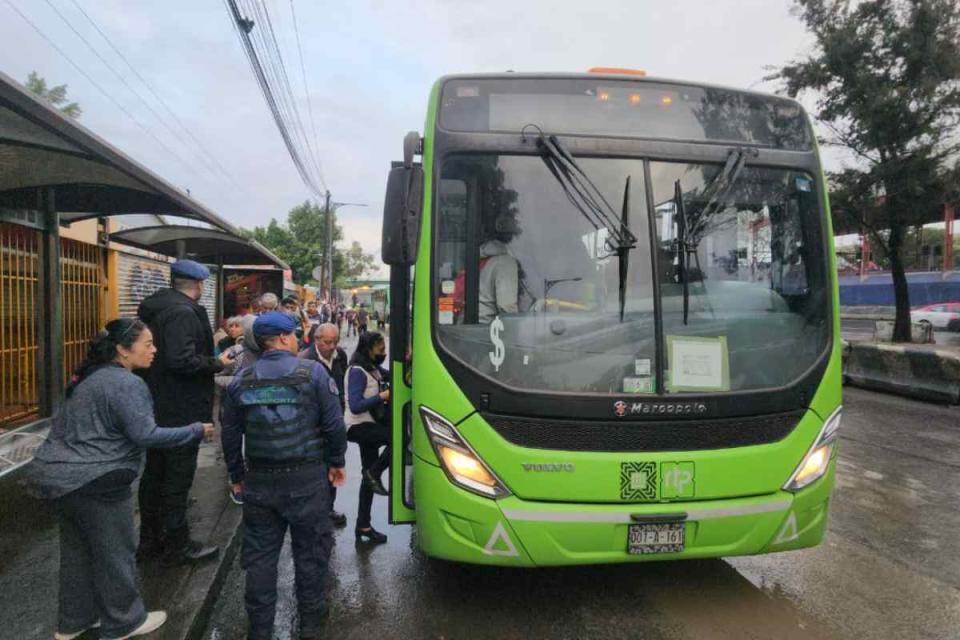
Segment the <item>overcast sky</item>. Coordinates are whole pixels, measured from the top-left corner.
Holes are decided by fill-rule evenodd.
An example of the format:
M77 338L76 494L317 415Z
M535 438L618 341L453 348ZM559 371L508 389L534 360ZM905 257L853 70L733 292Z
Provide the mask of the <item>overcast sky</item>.
M811 42L787 0L633 0L588 2L423 0L404 2L293 0L297 13L324 177L336 201L367 203L368 208L346 207L339 212L347 241L355 240L378 255L383 194L389 161L400 158L403 134L412 128L422 132L428 93L437 77L452 72L527 71L584 71L593 66L643 67L649 75L771 91L774 87L761 81L767 70L805 53ZM0 69L22 82L33 69L53 84L68 83L69 96L83 106L82 123L235 224L248 227L286 218L287 211L310 196L291 162L242 51L223 0L75 0L159 93L231 178L206 170L201 153L187 136L176 137L109 71L51 8L51 4L147 99L149 95L70 0L0 0ZM296 50L290 0L266 0L302 116L307 120L307 104ZM103 94L10 8L12 2L89 76L167 146L167 150Z

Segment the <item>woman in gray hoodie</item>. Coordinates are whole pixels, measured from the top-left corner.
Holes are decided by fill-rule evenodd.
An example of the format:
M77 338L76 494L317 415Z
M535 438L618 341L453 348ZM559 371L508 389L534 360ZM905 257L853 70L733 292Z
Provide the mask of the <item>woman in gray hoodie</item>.
M60 531L60 558L58 628L55 640L72 640L91 628L99 626L101 639L127 638L146 634L160 627L167 619L164 611L147 612L137 587L136 546L132 485L141 471L145 448L185 445L212 435L212 425L196 423L179 428L157 428L149 388L132 370L150 367L156 351L150 330L137 319L114 319L89 345L87 357L78 369L68 390L62 410L56 415L45 443L38 450L28 472L40 496L55 501Z

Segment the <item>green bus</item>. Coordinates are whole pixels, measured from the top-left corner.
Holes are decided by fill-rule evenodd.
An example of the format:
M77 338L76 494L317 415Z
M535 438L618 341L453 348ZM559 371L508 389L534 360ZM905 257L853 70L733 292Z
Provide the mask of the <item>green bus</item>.
M413 131L404 138L404 156L390 170L385 202L382 253L391 270L392 466L390 474L390 522L416 524L416 542L427 556L461 562L515 566L569 565L758 554L814 546L824 537L834 474L841 410L841 360L836 271L827 193L812 124L800 104L787 98L684 82L652 79L623 69L596 73L451 75L438 80L431 92L423 137Z

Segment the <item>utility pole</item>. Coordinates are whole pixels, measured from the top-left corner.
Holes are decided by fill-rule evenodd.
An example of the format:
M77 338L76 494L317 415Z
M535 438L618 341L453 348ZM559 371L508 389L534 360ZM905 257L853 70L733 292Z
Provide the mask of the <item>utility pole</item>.
M333 230L331 204L331 195L329 190L325 190L326 239L325 260L325 275L327 279L327 290L328 302L332 302L333 298L333 279L332 270L333 236Z

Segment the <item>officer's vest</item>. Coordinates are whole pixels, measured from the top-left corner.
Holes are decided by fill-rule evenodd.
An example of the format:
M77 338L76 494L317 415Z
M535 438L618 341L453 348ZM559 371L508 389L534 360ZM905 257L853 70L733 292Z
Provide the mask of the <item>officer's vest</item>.
M244 415L245 435L245 454L250 467L290 465L322 460L324 442L316 422L318 414L307 410L320 404L311 379L313 363L301 362L293 372L287 376L269 379L258 379L254 365L240 373L239 404Z

